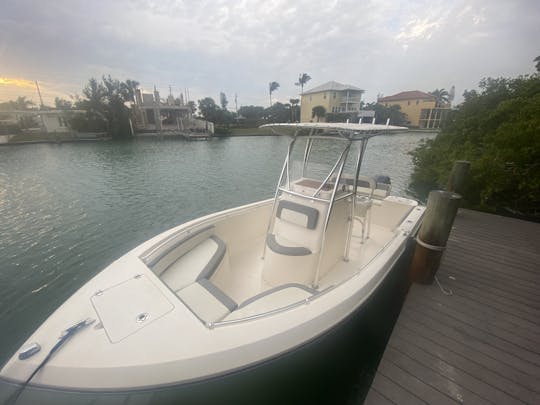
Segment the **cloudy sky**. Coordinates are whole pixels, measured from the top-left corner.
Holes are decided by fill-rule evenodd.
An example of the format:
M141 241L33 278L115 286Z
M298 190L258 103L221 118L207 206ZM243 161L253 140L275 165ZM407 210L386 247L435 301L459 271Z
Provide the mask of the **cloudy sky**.
M139 81L143 89L152 90L154 83L164 97L171 85L174 95L188 87L193 100L209 96L219 101L219 91L227 94L230 108L234 106L234 94L238 94L238 105L268 105L268 82L277 80L281 85L274 98L283 102L298 96L299 90L294 84L300 73L307 72L312 78L306 88L319 85L331 80L355 85L366 90L365 101L374 101L378 94L390 95L405 90L430 91L455 85L457 102L465 89L475 88L480 79L487 76L511 76L534 72L533 59L540 54L540 0L343 0L310 1L276 0L132 0L81 1L71 0L2 0L0 7L0 102L23 95L38 102L34 81L39 82L46 102L51 103L55 96L65 97L80 93L88 78L105 74L123 80L130 78Z

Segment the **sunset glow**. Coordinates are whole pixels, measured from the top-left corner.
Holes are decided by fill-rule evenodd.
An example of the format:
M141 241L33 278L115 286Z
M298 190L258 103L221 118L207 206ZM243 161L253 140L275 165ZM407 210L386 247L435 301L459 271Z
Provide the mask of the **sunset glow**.
M36 84L32 81L24 79L9 78L5 77L0 77L0 85L6 85L19 87L26 88L34 88Z

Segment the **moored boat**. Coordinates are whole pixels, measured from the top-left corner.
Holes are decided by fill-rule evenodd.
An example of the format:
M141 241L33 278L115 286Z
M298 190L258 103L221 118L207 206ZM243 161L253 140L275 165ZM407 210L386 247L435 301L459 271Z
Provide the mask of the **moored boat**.
M320 338L359 313L403 254L410 236L416 232L424 210L413 200L389 195L389 184L360 174L361 164L369 138L380 133L403 130L403 128L366 124L310 124L271 124L272 130L292 136L274 198L202 217L169 230L140 245L104 269L71 297L36 330L0 371L0 383L10 395L3 398L24 401L26 395L37 395L41 391L68 398L79 395L86 398L96 392L124 393L145 392L209 381L267 364L270 360L285 357Z

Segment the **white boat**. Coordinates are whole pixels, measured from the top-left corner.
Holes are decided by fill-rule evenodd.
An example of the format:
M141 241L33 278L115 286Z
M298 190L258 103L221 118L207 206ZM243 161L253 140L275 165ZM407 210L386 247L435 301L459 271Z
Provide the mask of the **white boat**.
M248 375L309 345L315 345L331 332L358 315L406 250L407 243L417 231L424 209L413 200L389 195L389 185L359 174L368 139L377 134L406 130L400 127L365 124L270 124L271 130L292 136L274 198L208 215L173 228L145 242L111 264L83 286L51 315L26 341L0 371L0 400L24 403L34 401L58 403L105 393L117 399L122 396L147 395L171 387L182 387Z

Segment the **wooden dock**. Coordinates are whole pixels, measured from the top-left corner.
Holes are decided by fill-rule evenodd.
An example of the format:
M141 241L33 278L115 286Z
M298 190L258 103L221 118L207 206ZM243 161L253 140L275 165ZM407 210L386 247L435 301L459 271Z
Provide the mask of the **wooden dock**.
M409 292L366 398L365 404L453 404L457 403L476 404L540 404L540 224L528 222L467 210L460 210L456 218L443 260L437 276L443 287L452 291L452 295L445 295L436 283L429 286L413 284Z

